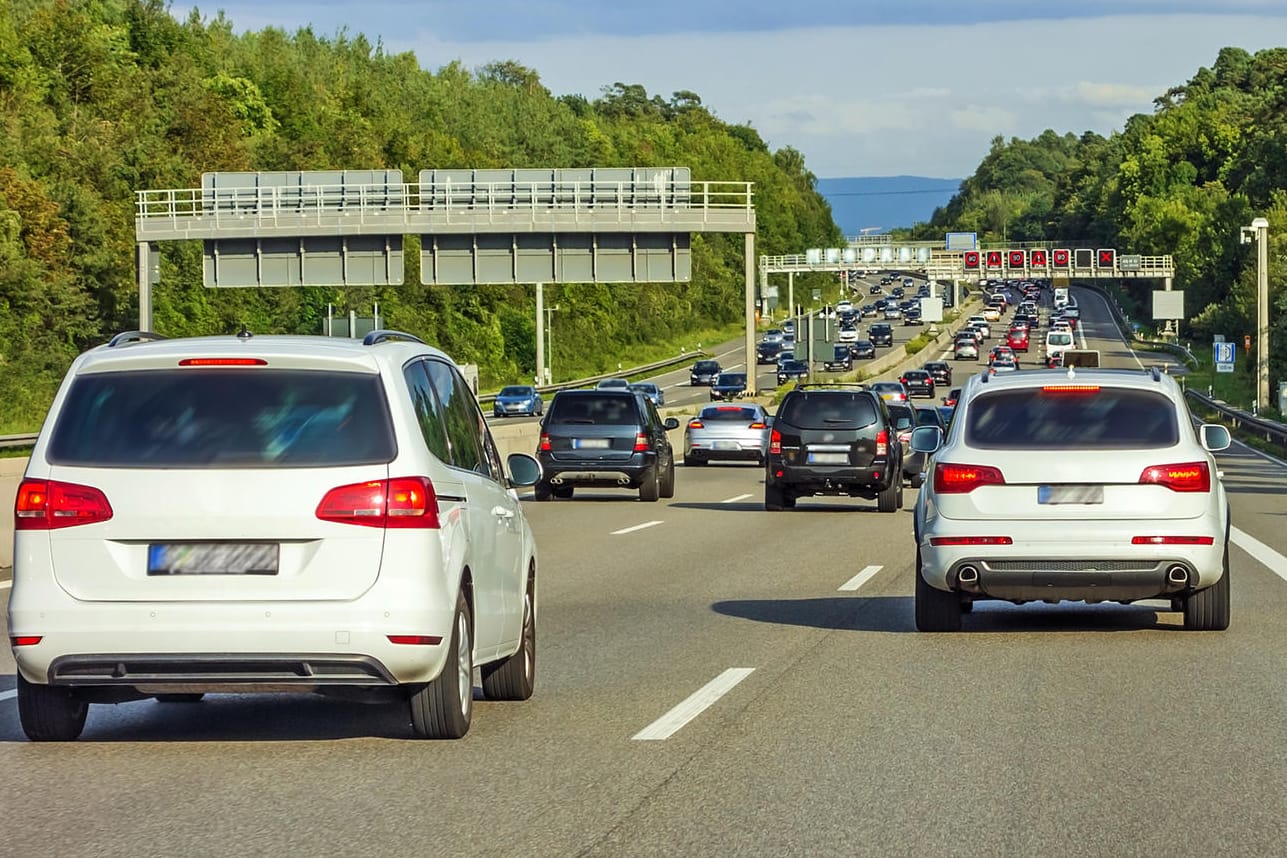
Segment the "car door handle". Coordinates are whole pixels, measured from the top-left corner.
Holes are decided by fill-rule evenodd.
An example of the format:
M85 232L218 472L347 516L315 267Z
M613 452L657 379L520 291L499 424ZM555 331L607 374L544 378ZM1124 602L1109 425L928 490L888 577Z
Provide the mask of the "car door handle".
M513 519L515 514L513 510L502 505L497 505L492 509L492 514L503 519Z

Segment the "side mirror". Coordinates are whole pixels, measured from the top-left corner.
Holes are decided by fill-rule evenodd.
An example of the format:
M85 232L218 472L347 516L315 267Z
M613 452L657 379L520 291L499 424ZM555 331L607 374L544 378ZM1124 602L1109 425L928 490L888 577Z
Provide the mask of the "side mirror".
M1201 424L1200 429L1200 441L1205 449L1212 452L1224 450L1230 447L1232 442L1231 435L1227 427L1219 424Z
M677 418L669 417L664 420L663 425L666 430L673 430L679 428L679 422Z
M511 487L522 487L534 485L540 481L543 471L541 464L535 457L522 453L512 453L507 458L507 465L510 475L509 480Z
M910 447L914 452L927 453L934 453L941 447L943 439L943 432L939 427L933 426L916 427L912 432L910 440Z

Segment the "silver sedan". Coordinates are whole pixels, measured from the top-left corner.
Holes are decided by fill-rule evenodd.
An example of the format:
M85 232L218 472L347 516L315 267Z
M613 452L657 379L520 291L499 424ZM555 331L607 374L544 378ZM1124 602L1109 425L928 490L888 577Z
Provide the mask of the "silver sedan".
M712 460L731 460L752 461L762 465L767 454L771 419L762 406L752 403L740 404L713 404L705 407L686 424L683 459L686 466L701 466Z

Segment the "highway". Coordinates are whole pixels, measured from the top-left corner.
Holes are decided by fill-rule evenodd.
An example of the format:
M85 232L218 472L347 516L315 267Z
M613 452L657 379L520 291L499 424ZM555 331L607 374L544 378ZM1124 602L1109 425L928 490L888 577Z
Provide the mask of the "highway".
M958 635L924 635L913 631L911 503L895 516L877 514L873 502L831 498L802 501L795 512L765 513L759 468L732 464L679 470L674 500L643 504L631 492L578 491L575 501L524 504L542 550L537 691L528 703L477 702L471 733L461 742L413 742L403 710L293 695L211 696L196 704L132 703L92 708L82 741L67 745L27 743L17 722L12 656L0 653L0 807L4 807L4 854L81 856L398 854L508 856L1277 855L1287 839L1287 530L1287 465L1239 446L1219 456L1233 509L1233 626L1225 633L1192 633L1160 605L979 605ZM1081 289L1082 332L1108 365L1137 366L1097 293Z

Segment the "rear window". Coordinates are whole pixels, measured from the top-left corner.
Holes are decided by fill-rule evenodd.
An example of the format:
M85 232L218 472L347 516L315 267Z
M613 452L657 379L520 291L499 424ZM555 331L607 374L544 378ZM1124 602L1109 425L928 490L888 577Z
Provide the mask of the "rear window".
M1105 387L1082 393L1036 392L1030 388L978 394L969 404L965 438L969 446L993 449L1144 449L1170 447L1179 442L1177 410L1167 397L1150 391Z
M910 428L915 425L915 416L912 407L895 403L891 403L888 408L893 427L897 430L901 430Z
M86 466L196 468L262 467L329 467L389 462L397 452L381 378L372 374L345 372L219 369L215 370L169 370L87 374L75 378L53 429L47 456L52 464Z
M916 408L917 426L937 426L941 425L937 411L923 408Z
M805 429L849 429L865 427L877 422L878 412L871 396L860 392L829 391L825 393L805 393L787 398L783 403L779 416L785 423Z
M590 425L640 425L639 413L633 396L602 395L598 396L569 395L556 395L550 409L548 422Z
M754 408L733 406L708 406L700 412L700 420L708 422L717 422L722 421L744 423L753 422L760 418L759 412Z
M530 387L516 386L510 386L502 389L498 395L508 397L528 396L532 391Z
M723 373L718 376L716 382L717 386L746 385L746 375L741 373Z

